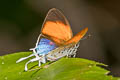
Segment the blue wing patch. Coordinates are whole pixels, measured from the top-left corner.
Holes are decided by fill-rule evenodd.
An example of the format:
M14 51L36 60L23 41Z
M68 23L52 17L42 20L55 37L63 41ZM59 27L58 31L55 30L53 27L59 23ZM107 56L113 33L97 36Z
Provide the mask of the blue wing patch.
M57 48L56 44L52 41L45 38L41 38L40 41L37 46L36 50L37 54L41 55L46 54L51 51L55 49L56 48Z

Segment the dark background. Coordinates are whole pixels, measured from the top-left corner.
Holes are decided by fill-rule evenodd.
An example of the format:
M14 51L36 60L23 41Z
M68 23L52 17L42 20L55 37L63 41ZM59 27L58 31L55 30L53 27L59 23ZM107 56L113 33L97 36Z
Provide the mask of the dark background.
M85 27L89 28L88 34L90 34L93 36L88 39L84 40L82 40L78 51L77 57L86 58L92 60L98 61L106 64L109 65L108 71L109 70L110 70L114 76L120 76L120 25L120 1L118 0L0 0L0 55L2 55L15 52L19 52L28 51L30 47L31 48L34 47L38 36L40 33L41 26L46 15L49 9L53 8L57 8L61 10L70 22L74 35Z

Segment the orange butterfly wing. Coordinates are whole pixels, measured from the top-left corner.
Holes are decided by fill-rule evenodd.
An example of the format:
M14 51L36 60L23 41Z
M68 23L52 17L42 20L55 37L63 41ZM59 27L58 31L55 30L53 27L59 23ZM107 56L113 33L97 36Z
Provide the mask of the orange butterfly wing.
M65 43L63 44L65 45L72 44L70 43L75 43L75 44L79 42L82 37L87 33L88 29L89 28L86 28L84 29L78 33L71 39L69 40Z
M45 36L49 38L55 42L56 44L60 45L64 43L72 38L72 31L69 24L67 20L62 13L58 10L54 8L50 10L47 15L44 22L43 27L41 30L41 33Z

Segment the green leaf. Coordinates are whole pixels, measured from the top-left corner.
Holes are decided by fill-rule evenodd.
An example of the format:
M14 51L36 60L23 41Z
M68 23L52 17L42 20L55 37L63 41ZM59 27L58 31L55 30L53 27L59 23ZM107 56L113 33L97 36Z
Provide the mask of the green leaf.
M25 64L29 59L26 60L17 64L16 65L16 60L17 60L22 57L29 56L27 55L33 54L30 52L19 52L21 53L16 53L3 56L0 56L0 80L120 80L120 78L116 78L111 76L112 75L106 75L110 72L100 67L101 66L105 66L104 64L89 60L80 58L63 58L59 60L48 65L48 63L42 65L42 68L39 67L39 69L36 69L36 67L38 68L38 62L34 62L29 64L28 66L30 70L35 69L37 70L29 71L25 72L24 69Z

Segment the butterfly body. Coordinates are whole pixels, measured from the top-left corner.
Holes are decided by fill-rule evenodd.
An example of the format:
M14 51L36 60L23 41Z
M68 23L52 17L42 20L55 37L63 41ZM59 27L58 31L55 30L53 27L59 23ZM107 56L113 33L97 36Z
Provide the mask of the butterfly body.
M63 14L58 10L54 8L52 9L50 9L46 17L42 26L41 32L36 43L36 44L35 48L29 49L33 51L33 54L30 55L26 57L20 58L20 59L16 61L16 63L20 62L30 57L34 56L36 57L28 61L25 65L25 71L27 71L28 70L27 65L31 62L37 61L40 63L38 64L40 67L41 63L46 63L47 60L52 61L58 60L59 59L65 56L71 57L71 56L75 57L77 49L79 46L79 42L83 36L87 33L88 29L89 28L86 28L84 29L74 36L73 35L71 28L67 20Z

